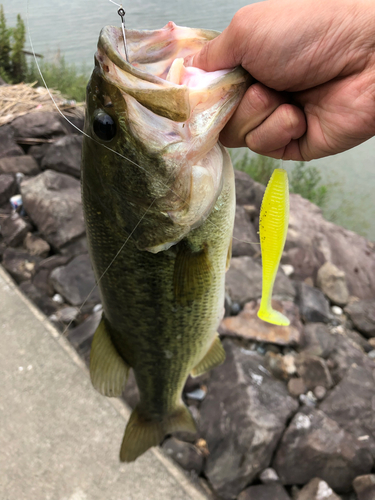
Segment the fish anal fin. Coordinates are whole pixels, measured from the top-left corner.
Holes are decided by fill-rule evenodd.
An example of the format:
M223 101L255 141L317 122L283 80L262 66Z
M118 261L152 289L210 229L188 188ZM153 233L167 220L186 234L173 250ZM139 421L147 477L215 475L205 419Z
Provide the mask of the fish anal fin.
M209 258L207 245L198 251L193 251L186 242L181 242L176 258L174 269L174 275L173 279L174 293L176 299L180 304L185 305L189 302L199 298L204 292L212 280L212 267Z
M112 342L110 335L103 319L102 319L94 335L91 349L90 360L90 375L92 383L95 389L103 395L116 397L121 395L125 387L129 371L129 367L118 353Z
M193 369L191 373L191 377L197 377L203 374L209 370L218 366L224 362L226 357L224 349L218 335L213 342L210 348L204 357Z
M181 431L194 433L197 431L195 422L191 414L185 405L182 403L176 410L162 419L158 420L148 419L143 416L139 405L133 410L126 428L120 452L120 460L123 462L132 462L150 448L159 444L166 435L174 432Z

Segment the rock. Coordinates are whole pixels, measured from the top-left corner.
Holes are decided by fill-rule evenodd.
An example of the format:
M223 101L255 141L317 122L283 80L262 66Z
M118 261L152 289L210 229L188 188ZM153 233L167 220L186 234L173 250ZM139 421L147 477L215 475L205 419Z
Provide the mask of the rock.
M369 359L368 363L374 368L351 365L345 376L331 392L327 396L320 406L320 408L325 414L338 423L341 427L369 449L375 459L375 423L374 416L375 394L375 375L374 377L375 363Z
M235 174L236 201L238 205L255 205L259 211L261 204L265 190L265 186L253 180L249 175L242 171L234 170Z
M369 241L353 232L343 228L325 220L322 216L321 210L309 201L296 194L290 194L290 220L286 243L285 252L282 263L293 265L295 269L294 278L302 280L311 276L315 279L318 270L327 260L345 272L349 293L363 299L375 298L375 248Z
M275 377L283 380L287 380L296 373L295 359L293 355L289 354L283 355L269 351L268 351L265 356L264 362L266 367Z
M345 431L333 420L320 410L312 409L306 414L300 412L295 415L284 435L278 448L273 465L283 484L305 484L317 476L327 482L329 486L338 492L347 492L351 490L351 483L356 476L370 472L373 464L373 460L370 451L362 446L351 434Z
M0 174L0 206L4 205L5 203L9 202L9 200L17 191L17 184L15 179L13 175Z
M0 127L0 158L24 155L24 152L20 146L16 142L14 136L14 132L10 125L5 125Z
M53 314L57 311L58 307L56 303L54 303L52 299L44 294L39 290L29 280L21 283L19 287L22 292L45 314L49 316Z
M100 301L100 297L98 289L95 285L95 278L92 270L90 258L86 253L75 258L65 266L59 267L55 269L51 272L50 278L55 290L63 296L67 302L75 306L80 306L87 298L89 303L93 303L93 305ZM93 288L94 290L88 300L88 297Z
M338 316L341 316L343 313L343 309L341 307L337 306L332 306L331 309L332 313Z
M47 143L44 144L31 146L28 151L28 154L34 158L38 164L40 166L41 166L42 160L47 151L50 147L51 145Z
M11 126L17 138L47 138L58 135L65 135L67 131L65 127L61 124L58 113L48 112L39 112L35 113L29 113L21 116L12 121Z
M329 308L329 304L323 293L319 290L304 283L300 283L298 289L299 290L298 297L299 306L302 318L307 322L319 322L328 323L331 319L331 314Z
M301 490L296 500L341 500L339 496L335 494L335 493L326 482L318 478L314 478Z
M311 391L309 391L305 394L301 394L299 397L300 404L309 408L313 408L316 407L317 401L317 400L313 392Z
M349 299L349 293L346 282L345 272L341 270L332 263L327 261L323 266L319 268L317 275L317 284L323 293L328 297L331 302L340 306L343 306L347 304Z
M327 393L327 389L324 387L319 385L314 388L314 395L317 399L318 401L323 400Z
M358 345L364 352L369 353L372 349L371 344L362 335L357 332L353 330L345 329L344 331L344 335L350 339Z
M5 158L0 159L0 173L5 174L11 174L22 173L25 175L32 176L36 175L41 172L37 163L33 157L28 155L24 155L22 156L17 156Z
M22 182L21 186L21 190L23 198L24 208L41 233L48 243L57 248L59 248L84 234L85 230L81 201L80 185L79 181L69 176L49 170L48 170L35 177Z
M368 475L358 476L353 482L353 486L359 500L375 500L375 474L370 474Z
M294 325L286 326L277 326L259 319L257 313L260 305L253 301L246 304L242 312L236 316L230 316L223 319L219 328L219 333L223 335L237 337L254 340L261 342L268 342L280 345L298 344L300 341L300 332ZM273 301L273 307L282 312L287 313L280 302Z
M90 351L93 336L99 324L102 317L102 312L98 312L91 315L82 323L76 327L68 331L67 336L70 342L80 355L82 355L84 358Z
M335 337L336 340L334 348L331 353L329 358L330 366L329 366L332 377L335 383L338 383L346 374L348 370L353 364L357 364L358 366L362 366L369 370L375 369L375 364L362 350L359 345L349 338L342 334L336 334Z
M30 280L34 273L35 267L40 258L36 256L32 256L25 251L20 249L7 248L3 255L3 259L2 263L4 267L18 283L25 281Z
M49 169L80 178L81 154L83 136L76 135L74 134L65 136L58 140L48 148L42 161L41 164L43 170Z
M332 378L326 363L322 358L305 353L297 355L295 361L298 375L300 376L308 390L314 389L318 386L321 386L327 389L331 388L333 384Z
M43 258L45 258L49 255L50 247L48 243L43 239L36 236L32 233L27 233L23 243L27 251L32 255L37 255Z
M245 490L238 496L238 500L290 500L290 498L283 486L280 484L268 484L262 485L251 486Z
M59 310L58 310L56 314L57 320L63 323L68 324L72 322L78 317L79 313L79 309L75 307L65 307Z
M45 270L51 271L57 267L63 266L67 264L71 259L71 257L67 255L54 255L52 256L47 258L40 261L37 266L36 268L36 272L37 272L44 269Z
M333 350L335 346L336 340L336 336L332 334L326 325L322 323L310 323L305 326L303 340L303 352L322 357L323 358L327 358Z
M38 270L38 266L36 266L35 270L35 274L32 279L33 284L38 290L44 294L52 297L54 293L54 289L49 279L50 271L45 269Z
M234 227L232 245L232 256L237 257L246 255L251 256L260 253L259 237L245 210L242 206L238 205L236 207L235 223Z
M230 267L226 275L226 288L233 302L238 302L242 306L247 302L260 298L262 290L262 271L261 264L248 256L237 257L232 258ZM284 300L293 302L296 295L295 289L291 281L285 275L282 270L279 270L276 277L273 295L274 299Z
M368 338L375 337L375 300L361 300L359 301L351 302L344 308L345 312L349 317L353 323L354 327L362 333Z
M271 468L266 468L259 476L260 481L264 484L269 484L277 482L279 482L279 478L275 470Z
M225 363L212 371L208 384L208 393L200 408L201 420L200 424L202 433L207 442L210 455L206 458L205 473L218 495L226 499L234 499L245 486L253 481L262 470L269 466L273 454L287 421L298 407L298 403L288 395L285 384L273 378L264 367L262 357L253 351L247 351L236 346L231 341L223 341L227 356Z
M290 394L294 397L298 397L306 392L307 389L304 382L301 378L291 378L288 383L288 390Z
M190 471L194 471L198 474L200 474L203 468L204 457L197 448L193 445L179 440L173 437L171 437L164 442L162 446L166 453L168 455L172 458L182 467L186 470Z
M29 230L31 229L30 225L17 213L15 213L2 220L1 225L1 233L4 239L6 245L15 247L21 244Z

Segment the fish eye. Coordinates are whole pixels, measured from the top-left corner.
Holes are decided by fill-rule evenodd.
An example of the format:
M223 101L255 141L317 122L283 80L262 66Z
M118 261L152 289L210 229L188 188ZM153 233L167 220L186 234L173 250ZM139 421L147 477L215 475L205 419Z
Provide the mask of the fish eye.
M116 133L116 124L114 120L113 120L111 116L103 112L99 112L94 118L93 127L94 132L98 138L104 141L111 141L115 137Z

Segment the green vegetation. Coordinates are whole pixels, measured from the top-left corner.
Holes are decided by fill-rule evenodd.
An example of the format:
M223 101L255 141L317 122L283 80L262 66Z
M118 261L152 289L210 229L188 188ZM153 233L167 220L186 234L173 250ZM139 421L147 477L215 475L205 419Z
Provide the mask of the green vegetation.
M15 28L7 28L3 6L0 4L0 77L4 79L7 83L15 84L23 82L28 83L36 82L40 86L44 85L34 60L32 58L30 63L27 62L24 49L26 38L26 32L25 25L20 15L17 16L17 23ZM80 71L73 65L68 64L62 55L58 54L53 62L41 61L39 65L48 86L52 89L59 90L66 98L81 101L85 100L85 90L88 79L84 70Z

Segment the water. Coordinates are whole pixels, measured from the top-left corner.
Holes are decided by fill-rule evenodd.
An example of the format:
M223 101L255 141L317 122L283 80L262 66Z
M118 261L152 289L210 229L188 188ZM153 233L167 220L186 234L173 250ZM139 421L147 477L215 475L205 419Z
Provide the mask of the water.
M105 0L29 0L29 14L30 30L36 52L51 57L58 51L65 55L67 60L79 65L85 64L87 70L93 66L93 58L100 29L107 24L119 25L119 17L117 13L117 7ZM340 184L333 189L329 204L330 209L338 208L338 222L362 233L375 241L375 206L374 202L375 182L375 137L365 143L347 152L311 162L319 168L325 181ZM256 2L243 0L185 0L175 0L167 2L163 0L134 0L125 2L127 28L154 29L164 26L170 19L180 25L222 30L226 27L237 10L247 4ZM26 0L0 0L4 7L8 25L14 25L18 12L26 20Z

